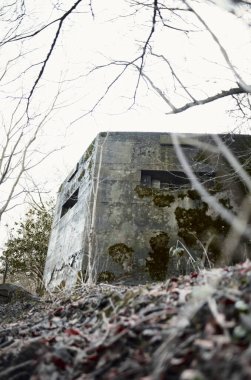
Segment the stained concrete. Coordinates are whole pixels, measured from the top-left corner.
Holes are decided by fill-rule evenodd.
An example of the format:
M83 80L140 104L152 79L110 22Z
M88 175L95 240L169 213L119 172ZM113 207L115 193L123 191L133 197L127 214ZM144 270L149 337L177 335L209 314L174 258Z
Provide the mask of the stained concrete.
M123 281L134 284L160 280L195 269L200 265L216 265L219 258L221 245L229 230L229 226L204 202L192 188L176 155L170 134L164 133L111 132L100 133L60 187L45 268L44 277L46 287L52 289L59 287L72 288L80 278L85 281L88 277L88 266L89 252L88 237L90 233L91 219L95 217L94 230L95 234L92 240L94 263L93 273L96 281ZM213 143L211 137L206 135L198 136L187 134L179 136L183 150L190 164L210 192L225 206L236 212L246 190L234 176L226 162L219 153L208 152L191 144L191 139L196 139L206 143ZM251 146L251 136L220 135L226 144L246 163L244 158ZM244 259L249 247L244 241L239 250ZM202 246L208 250L208 260L203 257ZM93 214L94 192L97 199L95 212ZM97 180L99 168L100 172L99 184Z

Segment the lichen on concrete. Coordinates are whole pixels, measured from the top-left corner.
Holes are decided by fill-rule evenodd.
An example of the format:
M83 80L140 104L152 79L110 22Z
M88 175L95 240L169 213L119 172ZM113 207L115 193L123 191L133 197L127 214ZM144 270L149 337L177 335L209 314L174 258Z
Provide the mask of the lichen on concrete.
M89 146L86 151L83 157L83 161L86 162L91 156L94 150L95 144L94 140Z
M196 246L197 242L206 243L210 238L215 237L209 246L209 252L211 251L213 259L216 260L220 250L219 244L222 237L226 236L229 230L229 225L219 216L213 217L207 213L208 209L208 205L203 202L201 207L185 209L186 208L178 207L176 208L175 213L176 218L178 227L178 236L182 238L185 244L190 247Z
M194 201L198 201L201 200L201 197L199 193L194 189L185 189L187 190L180 191L177 193L177 197L181 199L185 199L186 197Z
M153 197L153 202L156 206L161 207L168 207L170 206L173 201L174 203L175 197L171 194L163 193L159 193Z
M149 197L151 198L155 206L162 207L169 207L171 204L175 199L174 195L170 194L171 193L166 191L168 190L161 190L154 188L138 185L137 185L134 190L140 198Z
M199 193L194 189L188 189L186 192L188 198L192 199L190 200L196 200L194 201L201 200L201 197Z
M231 205L231 201L229 197L224 197L226 198L221 198L217 201L221 204L226 208L230 210L234 209L233 208L232 203Z
M85 169L83 169L78 177L78 181L81 181L83 178L85 174Z
M137 185L134 190L140 198L149 197L151 197L153 194L153 189L149 187L138 185Z
M115 278L115 274L110 271L104 271L99 273L97 279L97 283L110 283L114 281L116 277Z
M108 248L108 253L116 263L122 265L123 269L127 271L131 270L133 255L134 250L130 247L123 243L118 243L113 245Z

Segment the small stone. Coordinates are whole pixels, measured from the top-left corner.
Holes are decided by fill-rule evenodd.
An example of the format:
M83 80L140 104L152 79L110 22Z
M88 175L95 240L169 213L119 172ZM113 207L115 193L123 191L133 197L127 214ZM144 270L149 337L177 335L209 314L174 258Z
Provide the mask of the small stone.
M181 375L180 380L204 380L205 378L203 374L199 371L194 369L186 369L188 370L184 370Z
M28 301L32 300L37 301L40 299L34 295L33 295L22 287L17 285L11 284L0 284L0 304L6 304L15 302L19 301L23 302L24 301Z
M238 325L234 328L233 332L233 336L238 339L240 339L244 338L247 334L247 330L243 327L241 325Z
M235 304L235 308L240 311L243 312L247 311L249 310L249 306L243 301L242 300L238 300Z

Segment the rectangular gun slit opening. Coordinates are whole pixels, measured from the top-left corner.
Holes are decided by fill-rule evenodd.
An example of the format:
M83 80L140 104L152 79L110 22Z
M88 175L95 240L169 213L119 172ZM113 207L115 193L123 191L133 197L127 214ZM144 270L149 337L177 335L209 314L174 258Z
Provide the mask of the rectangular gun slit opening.
M141 185L147 187L151 187L155 188L164 189L191 188L191 184L190 180L185 172L179 171L163 171L145 170L141 170ZM195 173L195 174L200 182L205 180L205 182L210 181L214 178L215 174L216 173L200 172Z
M79 190L78 188L64 204L63 203L61 214L61 218L72 208L73 208L76 203L77 203L78 199L78 194Z

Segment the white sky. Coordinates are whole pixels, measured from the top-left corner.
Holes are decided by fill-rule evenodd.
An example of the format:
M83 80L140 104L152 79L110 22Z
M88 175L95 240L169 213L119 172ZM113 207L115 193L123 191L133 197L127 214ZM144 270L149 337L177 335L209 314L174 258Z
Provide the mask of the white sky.
M76 162L91 142L100 131L133 131L192 132L206 133L229 132L235 128L233 119L227 115L226 110L230 105L230 99L221 100L210 104L191 109L181 114L171 115L165 115L170 110L151 92L140 92L134 109L126 112L127 98L132 92L135 82L135 77L131 74L115 88L115 96L109 96L93 114L84 117L67 129L65 141L67 147L55 158L56 162L49 167L52 172L56 169L64 176ZM95 18L94 22L88 13L84 22L79 15L79 21L74 23L71 33L65 34L63 48L56 53L58 62L64 61L61 55L65 56L68 63L66 78L72 78L83 74L84 65L91 68L93 64L103 63L103 56L124 59L134 52L134 47L131 42L133 38L144 39L149 30L143 26L136 29L137 33L135 38L135 26L138 22L137 18L129 24L127 19L110 20L121 12L124 0L112 1L112 7L100 6L101 1L94 2ZM183 77L189 81L191 77L197 79L203 78L208 83L209 93L214 84L214 80L208 80L215 76L215 83L219 83L218 77L221 77L220 83L233 81L232 74L225 70L225 63L212 41L199 33L193 41L188 41L184 35L176 32L171 40L167 40L165 35L156 41L161 48L168 42L168 54L185 73ZM233 16L220 8L214 7L208 7L206 11L208 23L213 26L227 50L238 66L243 68L247 81L250 76L247 62L250 62L251 50L246 48L250 40L250 29L243 23L233 21ZM111 71L100 71L95 75L70 83L66 93L66 99L80 99L75 105L59 112L56 124L62 130L68 126L59 124L61 119L64 125L66 120L73 121L75 113L77 118L93 105L111 76ZM56 75L55 70L59 67L52 65L47 72L50 79ZM157 82L163 82L167 79L163 69L156 78ZM213 62L220 60L220 65L204 61L211 55ZM160 69L153 64L152 71L156 72ZM198 99L206 95L198 91ZM210 78L204 71L210 68ZM202 61L207 65L202 67ZM48 179L51 174L47 171Z
M132 44L132 40L142 41L149 33L149 26L142 15L129 18L116 18L122 11L125 0L109 0L109 6L101 0L93 1L95 20L92 20L88 7L85 14L74 15L69 22L46 70L46 74L34 102L34 106L43 108L50 100L50 95L56 88L60 79L64 78L63 91L59 99L69 106L58 109L45 130L41 146L47 148L65 145L64 149L52 156L32 173L36 181L47 183L46 187L51 190L51 195L56 196L56 191L60 184L91 142L100 131L143 131L216 133L232 131L235 126L233 119L229 118L226 112L230 105L230 99L221 100L208 105L196 107L181 114L165 115L170 109L152 92L143 87L139 92L137 103L132 110L126 112L129 102L128 97L132 95L135 84L135 73L131 72L115 87L113 94L109 95L93 114L81 118L71 126L70 123L85 113L95 102L113 76L116 69L98 72L90 77L83 76L87 69L105 62L104 56L123 60L136 55L138 44ZM194 90L199 98L206 96L198 86L197 82L202 80L208 92L216 90L224 83L232 85L233 78L232 73L225 69L225 63L219 52L210 39L203 34L197 33L192 41L182 34L169 32L167 36L164 31L155 41L156 47L161 52L165 47L171 62L176 64L184 79ZM207 21L214 28L234 62L240 68L247 82L251 81L248 63L251 59L250 38L250 30L245 23L232 21L234 16L215 6L206 8ZM172 85L166 75L166 68L152 60L148 70L159 85L164 84L168 95ZM45 47L51 40L53 28L35 40L35 46ZM32 12L48 12L46 1L37 0ZM7 219L10 223L18 216L19 210L9 214ZM35 51L28 60L39 60L39 52ZM182 98L178 97L174 100L179 104ZM26 81L32 80L32 75Z

